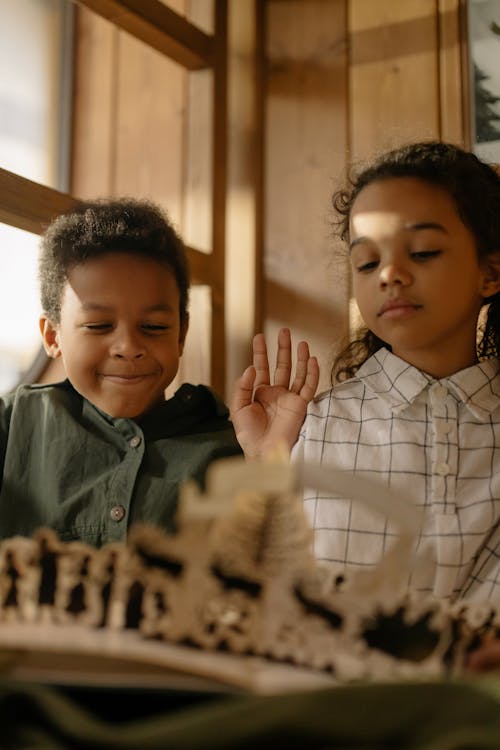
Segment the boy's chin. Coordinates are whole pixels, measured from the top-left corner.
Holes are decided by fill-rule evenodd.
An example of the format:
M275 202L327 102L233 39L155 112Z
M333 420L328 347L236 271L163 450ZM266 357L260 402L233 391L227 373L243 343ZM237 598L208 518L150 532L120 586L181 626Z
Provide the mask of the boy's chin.
M136 420L143 417L164 400L164 396L149 402L135 404L130 402L122 403L110 402L105 400L100 402L96 400L92 402L98 409L112 419L131 419Z

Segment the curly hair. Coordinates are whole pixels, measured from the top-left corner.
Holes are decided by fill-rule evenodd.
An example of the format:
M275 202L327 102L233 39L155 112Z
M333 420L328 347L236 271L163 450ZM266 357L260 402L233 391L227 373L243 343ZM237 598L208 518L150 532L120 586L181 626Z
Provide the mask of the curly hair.
M111 253L127 253L155 260L169 269L176 280L180 296L179 310L181 326L187 321L188 300L190 283L188 261L183 243L171 224L167 216L160 207L150 201L120 198L82 202L70 211L55 218L47 228L42 238L38 269L42 309L47 316L55 325L60 322L61 304L65 286L72 268L89 260Z
M483 258L500 249L500 176L493 166L481 160L475 155L452 144L436 141L410 144L383 154L371 165L357 174L351 175L348 187L337 191L332 198L332 204L339 218L335 223L338 234L343 241L349 243L349 219L355 199L364 188L372 183L386 179L413 177L440 187L448 193L454 201L460 218L475 237L478 257ZM381 347L391 348L366 328L362 328L336 358L332 370L332 381L341 381L353 376L362 364ZM487 314L479 332L477 348L478 358L483 359L500 355L500 292L484 301L488 306Z

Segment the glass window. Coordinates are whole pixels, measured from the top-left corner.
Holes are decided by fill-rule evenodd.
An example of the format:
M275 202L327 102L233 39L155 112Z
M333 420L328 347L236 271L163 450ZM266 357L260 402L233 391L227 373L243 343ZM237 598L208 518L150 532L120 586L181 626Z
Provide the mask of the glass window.
M70 57L72 4L62 0L0 0L0 167L37 182L62 190L67 189L70 120L69 116L71 68ZM37 273L38 236L0 223L0 392L4 392L17 384L22 374L28 370L40 350L40 336L38 331L39 301Z

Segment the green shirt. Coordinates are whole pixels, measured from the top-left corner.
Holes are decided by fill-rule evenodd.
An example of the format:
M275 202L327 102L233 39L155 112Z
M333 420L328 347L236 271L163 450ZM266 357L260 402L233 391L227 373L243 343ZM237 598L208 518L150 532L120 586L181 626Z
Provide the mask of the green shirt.
M15 535L30 535L40 526L53 527L63 540L78 539L98 547L107 541L124 541L131 524L138 521L152 523L168 528L173 528L180 483L190 477L202 483L207 465L214 459L240 452L226 406L207 387L184 384L173 397L157 406L138 422L130 419L109 417L77 393L68 381L53 385L21 386L12 394L0 399L0 461L3 469L0 496L0 539Z

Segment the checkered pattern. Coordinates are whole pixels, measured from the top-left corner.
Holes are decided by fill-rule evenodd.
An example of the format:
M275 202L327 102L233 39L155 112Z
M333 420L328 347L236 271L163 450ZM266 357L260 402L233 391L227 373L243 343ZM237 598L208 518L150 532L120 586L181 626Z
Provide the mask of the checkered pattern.
M385 349L381 349L362 366L354 378L321 395L311 404L293 455L294 459L356 472L384 483L408 500L423 508L424 519L416 544L418 560L409 583L416 590L452 600L458 598L500 600L500 362L496 359L489 360L438 381L414 368ZM304 495L306 511L315 530L315 552L318 558L348 571L376 566L398 532L396 524L352 499L306 490Z

